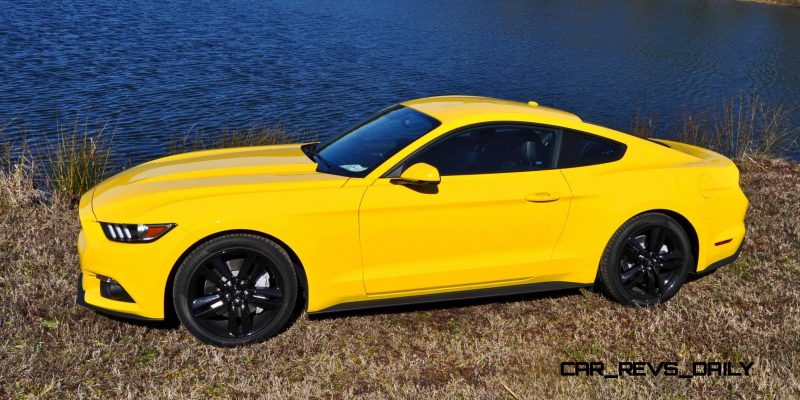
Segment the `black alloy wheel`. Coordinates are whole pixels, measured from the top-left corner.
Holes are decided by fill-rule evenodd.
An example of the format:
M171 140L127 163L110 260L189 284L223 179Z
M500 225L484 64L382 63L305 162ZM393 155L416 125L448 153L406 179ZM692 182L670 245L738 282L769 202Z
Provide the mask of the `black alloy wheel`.
M211 240L200 246L187 257L177 272L173 292L173 297L178 317L191 333L206 343L223 346L233 346L257 342L277 334L288 322L296 305L297 291L297 281L292 261L281 247L264 238L252 235L230 235Z
M599 276L601 289L610 297L624 304L631 305L646 306L664 302L676 294L685 281L689 271L694 265L691 245L684 229L671 217L658 213L649 213L635 217L627 222L617 231L608 245L601 261Z

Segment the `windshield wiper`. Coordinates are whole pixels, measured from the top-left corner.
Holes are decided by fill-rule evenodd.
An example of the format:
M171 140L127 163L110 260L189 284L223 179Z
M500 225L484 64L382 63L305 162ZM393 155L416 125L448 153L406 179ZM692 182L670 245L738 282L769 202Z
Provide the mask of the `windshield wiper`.
M301 149L304 153L307 156L313 161L319 165L320 163L326 171L332 169L333 165L321 156L318 153L316 149L319 143L310 143L302 146L301 145Z
M301 149L305 155L311 159L311 160L317 162L314 158L317 154L316 148L319 143L315 143L309 143L301 146Z
M326 170L330 170L332 168L332 164L326 160L320 155L318 154L314 154L312 158L312 160L319 161L317 162L323 164Z

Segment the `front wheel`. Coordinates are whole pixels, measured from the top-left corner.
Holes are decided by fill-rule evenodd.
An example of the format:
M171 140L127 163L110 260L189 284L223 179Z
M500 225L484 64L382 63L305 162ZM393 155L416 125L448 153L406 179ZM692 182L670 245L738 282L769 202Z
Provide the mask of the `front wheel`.
M297 279L292 262L287 253L275 243L259 236L243 234L235 234L215 238L199 246L187 256L177 271L173 287L173 298L177 315L184 326L201 341L218 346L234 346L248 344L264 340L279 333L289 323L296 305L298 288Z
M622 304L638 306L647 306L665 302L675 295L686 280L690 269L694 264L689 238L681 225L667 215L658 213L648 213L634 217L619 228L612 238L604 251L599 268L599 282L601 290L608 296Z

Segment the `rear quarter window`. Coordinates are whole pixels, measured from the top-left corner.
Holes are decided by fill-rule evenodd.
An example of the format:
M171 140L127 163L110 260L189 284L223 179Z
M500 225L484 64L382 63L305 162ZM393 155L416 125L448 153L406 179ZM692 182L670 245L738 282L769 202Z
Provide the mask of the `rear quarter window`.
M558 157L557 168L568 168L600 164L612 162L621 159L626 150L626 145L615 141L597 136L575 131L563 130L562 135L561 144Z

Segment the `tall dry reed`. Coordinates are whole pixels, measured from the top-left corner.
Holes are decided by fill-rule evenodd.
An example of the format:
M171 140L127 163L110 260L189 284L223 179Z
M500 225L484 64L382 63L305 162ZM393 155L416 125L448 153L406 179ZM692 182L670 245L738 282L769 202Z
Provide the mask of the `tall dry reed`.
M677 132L667 132L663 138L676 140L686 143L714 150L735 159L746 157L780 157L798 150L798 137L800 129L792 124L796 110L781 104L771 104L758 95L747 96L739 95L724 101L717 112L703 112L687 113L683 119L681 127ZM630 133L644 138L654 136L655 129L653 120L644 118L638 110L633 119Z
M284 125L278 124L261 124L243 128L225 128L217 135L196 131L180 136L173 136L170 142L169 150L170 154L175 154L190 151L237 147L273 145L315 140L311 135L290 135Z
M66 128L61 125L58 126L58 141L44 155L40 155L46 163L45 171L52 189L56 192L76 198L107 177L111 170L111 158L112 150L111 145L112 137L105 132L107 125L93 133L86 124L81 128L77 123L71 128Z

